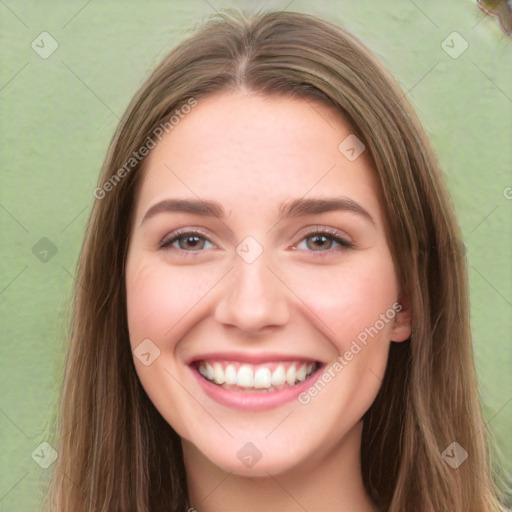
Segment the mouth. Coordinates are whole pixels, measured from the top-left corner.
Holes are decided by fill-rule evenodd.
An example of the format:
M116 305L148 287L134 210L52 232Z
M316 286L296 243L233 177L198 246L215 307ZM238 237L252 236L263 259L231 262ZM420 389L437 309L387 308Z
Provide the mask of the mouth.
M313 361L271 361L258 364L250 364L245 362L224 360L200 360L194 362L193 365L201 377L208 382L227 391L242 393L273 393L296 387L309 379L321 367L320 363Z
M218 404L235 410L249 412L261 412L277 408L294 402L299 394L315 384L316 380L321 377L326 363L310 358L286 354L218 352L195 357L186 362L204 395Z

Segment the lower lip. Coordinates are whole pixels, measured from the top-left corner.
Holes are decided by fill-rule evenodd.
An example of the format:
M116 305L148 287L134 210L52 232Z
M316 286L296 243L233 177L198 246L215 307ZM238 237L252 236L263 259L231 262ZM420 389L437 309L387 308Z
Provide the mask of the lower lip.
M311 387L322 374L322 367L319 368L303 382L292 387L288 387L278 391L268 392L262 392L252 391L248 392L228 390L205 379L199 372L195 366L189 366L198 381L204 392L211 398L217 402L228 407L245 411L262 411L278 407L297 398L299 394Z

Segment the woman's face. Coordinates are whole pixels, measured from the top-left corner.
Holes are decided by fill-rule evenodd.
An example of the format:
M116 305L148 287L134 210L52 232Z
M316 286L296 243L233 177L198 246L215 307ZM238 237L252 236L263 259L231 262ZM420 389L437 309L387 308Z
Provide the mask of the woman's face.
M137 202L126 271L129 334L136 370L148 397L184 441L185 454L208 460L224 470L247 475L275 474L325 458L359 437L361 419L377 395L386 366L390 341L406 340L410 332L406 310L399 311L400 291L385 234L385 221L371 161L351 129L338 111L311 100L255 95L239 92L217 94L202 100L151 152Z

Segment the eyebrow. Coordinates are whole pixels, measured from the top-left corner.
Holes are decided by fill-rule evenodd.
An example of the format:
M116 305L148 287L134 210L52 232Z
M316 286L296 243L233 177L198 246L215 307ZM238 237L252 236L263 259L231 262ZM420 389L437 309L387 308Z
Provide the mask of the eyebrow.
M334 211L348 211L359 215L373 224L376 225L375 221L368 211L358 203L351 199L343 196L336 197L300 198L286 203L282 203L279 208L280 216L280 220L285 220L294 217L319 214ZM149 218L161 213L170 213L174 212L195 214L210 217L216 217L220 219L225 219L225 214L224 209L219 202L211 200L181 199L166 199L154 205L147 210L143 217L141 224Z
M141 224L149 218L161 213L170 213L175 212L186 213L190 213L204 216L217 217L221 219L225 217L224 210L219 202L208 200L182 199L166 199L154 205L147 210L143 217Z
M335 211L347 211L355 213L361 216L375 225L375 221L368 211L355 201L349 198L342 196L322 198L324 197L306 199L302 198L294 200L288 203L282 203L280 210L282 220L305 215L312 215Z

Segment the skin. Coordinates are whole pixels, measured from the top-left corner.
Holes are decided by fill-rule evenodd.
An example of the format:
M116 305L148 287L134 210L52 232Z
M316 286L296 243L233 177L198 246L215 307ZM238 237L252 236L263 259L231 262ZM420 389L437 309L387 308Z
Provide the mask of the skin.
M283 512L304 510L369 511L374 510L363 487L360 464L361 418L373 402L381 385L391 341L401 342L410 336L410 315L398 283L385 232L385 222L375 175L366 151L350 162L337 147L353 131L339 111L310 100L256 95L245 90L206 97L149 153L146 173L138 196L126 270L128 321L132 350L147 338L160 350L160 355L147 367L135 356L133 361L142 384L156 408L181 437L191 505L201 512L275 510ZM275 408L258 412L240 411L218 403L205 394L186 362L193 357L216 351L296 355L330 364L349 349L352 341L398 301L405 305L306 406L295 400ZM345 196L358 203L371 215L373 223L354 211L332 211L282 219L278 205L297 198ZM225 219L181 212L161 212L142 220L149 208L167 198L216 200L225 208ZM160 249L159 243L179 228L202 228L206 237L191 245L186 236L169 247ZM251 264L245 261L235 249L249 235L259 243L263 251ZM249 441L263 454L252 468L246 467L236 454ZM355 245L349 249L329 238L320 241L313 236L324 228L334 229L339 237Z

